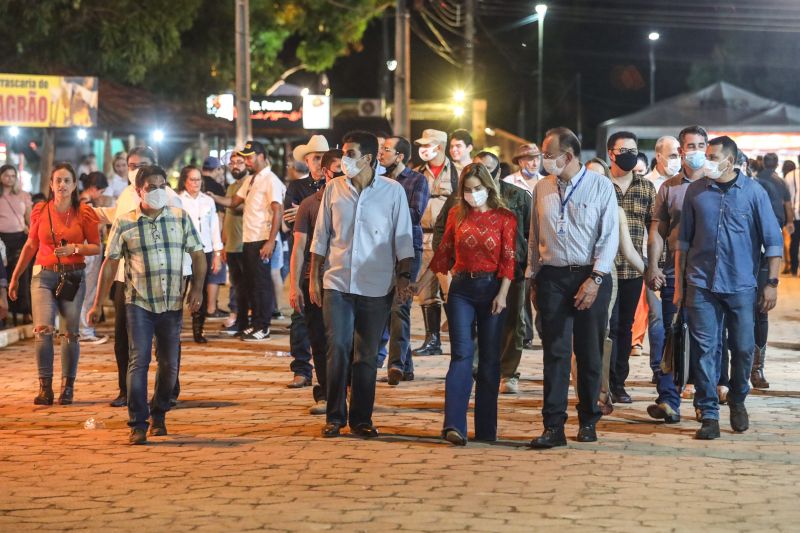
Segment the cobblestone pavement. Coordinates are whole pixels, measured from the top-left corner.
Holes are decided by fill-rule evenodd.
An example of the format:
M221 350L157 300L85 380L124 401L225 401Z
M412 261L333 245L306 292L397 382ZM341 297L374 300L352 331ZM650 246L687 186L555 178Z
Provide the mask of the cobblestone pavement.
M253 529L272 531L600 531L751 531L800 529L800 447L797 333L800 317L800 280L783 280L779 308L774 313L767 369L772 388L750 396L751 431L733 435L723 406L722 438L708 443L691 440L696 427L690 401L684 401L684 422L670 427L651 422L644 410L654 396L646 357L632 358L632 406L620 406L598 425L600 443L580 444L572 440L577 430L573 400L568 425L569 447L551 451L532 451L525 445L541 432L542 375L540 350L524 352L520 395L500 397L499 442L455 448L439 440L447 356L417 359L416 380L393 388L379 382L375 421L384 436L372 442L345 436L330 440L319 437L323 419L309 415L311 389L287 390L289 358L276 355L287 349L288 336L277 334L268 344L255 346L215 337L205 346L194 345L184 330L181 404L166 418L170 436L150 439L149 446L127 447L126 410L108 407L117 390L112 344L83 348L74 406L37 407L31 403L37 386L31 340L0 350L0 530L235 531ZM99 429L84 430L84 421L91 417L99 421Z

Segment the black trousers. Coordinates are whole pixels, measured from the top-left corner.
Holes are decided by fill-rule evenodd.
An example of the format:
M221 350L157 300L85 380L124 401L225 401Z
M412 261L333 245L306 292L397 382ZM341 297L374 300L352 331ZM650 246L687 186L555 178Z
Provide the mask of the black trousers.
M304 300L304 307L302 317L307 334L318 384L313 391L315 401L320 401L326 399L327 381L326 377L327 363L327 341L325 331L325 326L322 307L318 307L310 302L309 291L309 280L305 279L302 283L302 289Z
M611 392L617 392L624 388L630 370L629 362L632 345L632 328L636 310L641 294L643 281L642 277L628 279L618 279L618 287L617 298L611 314L609 336L612 341L612 347L609 385Z
M244 272L244 292L249 295L252 313L252 326L257 330L268 330L271 323L272 312L275 304L274 290L271 275L269 258L262 260L260 256L260 250L265 241L247 242L243 244Z
M114 281L112 285L112 292L115 314L114 343L114 349L118 372L118 385L120 393L127 394L127 374L129 358L129 349L127 325L127 312L125 302L125 286L124 282L118 281Z
M576 355L579 402L577 408L580 425L593 424L602 417L597 402L600 391L602 371L602 351L608 320L608 308L611 292L611 276L605 276L593 305L587 310L577 311L574 298L581 286L589 277L593 266L577 267L558 267L544 266L535 279L538 314L542 320L542 333L544 373L544 402L542 411L545 428L562 428L567 420L568 397L572 352Z
M800 248L800 220L794 220L794 226L795 230L790 238L790 268L792 275L796 275L798 271L798 266L799 262L798 256L798 252Z

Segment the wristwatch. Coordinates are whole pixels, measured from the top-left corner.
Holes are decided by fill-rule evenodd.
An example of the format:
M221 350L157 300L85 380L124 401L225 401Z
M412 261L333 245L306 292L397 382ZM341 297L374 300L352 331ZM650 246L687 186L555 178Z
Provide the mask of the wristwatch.
M777 287L779 283L779 279L777 278L772 278L767 280L767 284L772 287L776 288Z
M593 271L590 277L598 286L602 284L604 274L600 272L594 271Z
M400 272L396 274L398 277L402 277L410 280L411 278L411 273L409 272Z

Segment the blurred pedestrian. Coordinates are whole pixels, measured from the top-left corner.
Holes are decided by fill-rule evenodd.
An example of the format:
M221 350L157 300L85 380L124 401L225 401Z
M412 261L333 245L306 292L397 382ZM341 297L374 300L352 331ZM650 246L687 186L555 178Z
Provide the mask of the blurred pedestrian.
M458 174L460 175L464 167L472 162L473 139L469 132L465 129L462 128L454 130L450 135L449 140L449 152L450 158ZM410 160L405 162L410 164Z
M240 312L248 318L250 306L248 293L243 289L243 245L242 241L243 233L242 219L243 215L243 204L234 208L227 207L223 221L222 238L224 246L223 257L227 265L230 278L230 285L229 304L230 314L223 328L223 332L229 335L235 335L238 331L237 323ZM229 163L229 171L234 180L228 187L226 193L226 198L233 198L244 183L247 177L247 171L244 158L235 150L230 156Z
M105 225L97 224L100 237L100 253L85 258L85 280L86 288L80 316L80 342L84 344L102 344L108 341L108 336L104 335L98 336L95 327L88 322L87 314L94 301L100 269L103 259L103 244L105 240ZM89 174L80 176L79 180L82 185L82 192L80 196L80 201L92 207L106 207L113 204L113 198L106 195L109 185L108 180L102 172L93 172Z
M0 165L0 231L0 238L6 247L7 268L8 272L14 272L22 250L27 240L32 207L31 195L21 189L18 173L16 168L12 164ZM31 273L29 268L19 274L18 282L17 299L10 302L9 309L15 325L19 323L31 323Z

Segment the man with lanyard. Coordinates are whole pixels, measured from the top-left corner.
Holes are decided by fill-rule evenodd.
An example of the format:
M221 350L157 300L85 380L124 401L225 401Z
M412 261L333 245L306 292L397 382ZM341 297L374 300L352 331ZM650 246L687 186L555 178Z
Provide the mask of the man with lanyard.
M289 182L284 200L284 220L291 233L293 230L297 211L303 200L313 195L325 186L325 177L321 162L324 153L330 149L325 137L321 135L313 135L307 144L302 144L294 148L293 157L295 161L302 161L308 166L309 172L308 176ZM294 309L291 316L290 331L290 351L292 358L290 368L294 376L292 381L286 386L290 388L302 388L312 384L312 348L309 341L309 332L306 328L306 323L301 313Z
M602 369L602 350L608 322L608 308L611 292L611 280L609 275L619 246L619 221L613 185L606 177L588 170L580 162L580 142L573 132L565 127L547 131L542 147L544 168L548 175L540 180L533 192L533 206L530 229L528 270L533 279L531 296L542 319L544 377L543 434L531 442L532 447L541 449L567 445L564 430L567 414L571 359L574 350L578 371L578 415L580 427L577 437L578 442L593 442L597 440L595 425L602 415L597 402L600 392Z
M422 346L413 351L414 356L442 355L440 328L442 299L441 292L447 293L447 277L439 277L427 268L436 250L432 245L434 226L441 210L448 197L458 189L458 174L454 165L446 156L447 133L432 129L425 129L422 137L416 140L415 144L419 146L419 156L425 162L415 170L427 177L430 194L430 198L421 221L423 232L423 250L417 292L421 304L425 330L425 340Z

